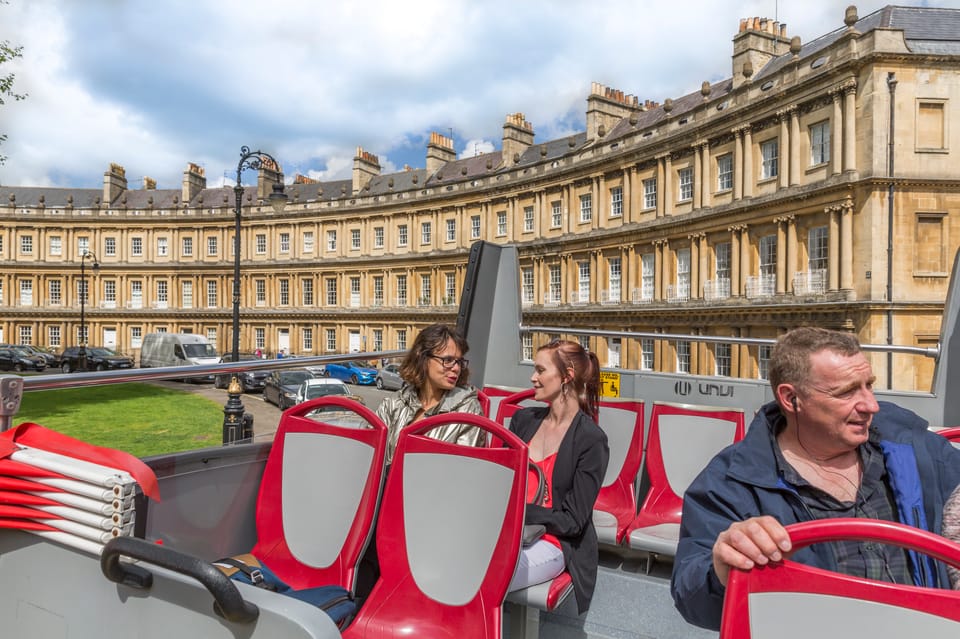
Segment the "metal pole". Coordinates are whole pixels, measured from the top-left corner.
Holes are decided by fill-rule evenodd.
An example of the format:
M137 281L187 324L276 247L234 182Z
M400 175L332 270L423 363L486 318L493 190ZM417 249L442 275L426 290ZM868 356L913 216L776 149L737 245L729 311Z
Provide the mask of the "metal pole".
M894 224L894 177L895 93L897 82L894 72L888 72L887 83L889 91L889 122L888 145L888 175L890 179L888 187L888 214L887 218L888 230L887 257L887 283L886 287L887 305L887 345L893 345L893 280ZM887 389L893 389L893 352L887 352Z
M234 253L234 279L233 283L231 356L234 363L239 362L240 326L240 289L242 200L243 196L242 173L244 169L259 169L266 160L279 171L279 165L273 157L259 150L253 151L244 145L241 149L241 156L237 166L235 188ZM233 443L242 439L252 438L252 420L244 420L244 408L240 398L244 389L235 374L227 390L228 400L225 405L222 438L223 444ZM280 200L280 208L286 202L282 182L274 188L274 192L270 197L271 205Z
M80 295L80 343L78 351L78 367L80 371L86 371L87 367L86 348L85 306L87 293L87 289L85 275L85 265L89 252L84 252L81 256L81 272Z
M235 215L234 258L234 272L232 308L232 362L238 361L239 353L240 273L240 259L241 242L240 235L241 231L242 201L243 189L240 183L242 167L242 161L237 170L237 181L234 189L236 202Z

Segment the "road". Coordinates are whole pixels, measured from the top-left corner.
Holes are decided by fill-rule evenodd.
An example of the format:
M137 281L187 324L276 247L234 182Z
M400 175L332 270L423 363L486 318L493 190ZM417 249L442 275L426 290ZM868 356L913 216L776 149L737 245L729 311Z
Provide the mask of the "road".
M254 441L262 441L272 439L277 427L281 413L275 405L264 401L260 393L246 393L240 397L246 412L254 416ZM212 383L184 383L177 381L158 381L153 383L167 387L175 390L188 391L208 398L220 405L224 405L228 398L226 390L215 388ZM391 394L391 391L381 391L372 386L348 385L352 393L361 397L368 408L375 410L383 398Z

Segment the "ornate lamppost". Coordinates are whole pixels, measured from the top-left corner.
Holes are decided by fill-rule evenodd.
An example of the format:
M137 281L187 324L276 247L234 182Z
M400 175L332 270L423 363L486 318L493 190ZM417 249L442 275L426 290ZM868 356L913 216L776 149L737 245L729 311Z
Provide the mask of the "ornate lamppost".
M80 300L80 340L78 352L78 367L80 371L85 371L87 367L86 345L87 341L87 334L85 318L85 308L88 291L85 275L85 265L88 259L92 262L92 269L94 273L98 271L100 266L97 258L95 254L89 251L85 251L81 256Z
M240 285L242 200L244 189L241 182L243 171L249 169L258 170L262 167L271 168L279 173L279 163L269 154L260 150L252 151L246 145L240 149L241 156L237 166L235 188L234 271L232 309L232 360L235 364L239 359L240 323ZM224 408L223 439L224 445L253 435L241 432L244 412L243 405L240 399L242 388L235 374L228 388L228 400ZM287 202L283 184L281 179L273 188L268 199L275 212L281 213Z

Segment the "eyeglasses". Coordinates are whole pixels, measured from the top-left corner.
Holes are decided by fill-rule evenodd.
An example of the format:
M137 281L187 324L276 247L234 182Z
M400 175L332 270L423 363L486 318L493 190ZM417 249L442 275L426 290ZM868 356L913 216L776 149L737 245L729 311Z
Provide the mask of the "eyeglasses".
M432 354L428 354L428 357L439 361L445 370L450 370L457 366L462 370L468 366L469 361L464 358L458 358L450 356L439 356Z

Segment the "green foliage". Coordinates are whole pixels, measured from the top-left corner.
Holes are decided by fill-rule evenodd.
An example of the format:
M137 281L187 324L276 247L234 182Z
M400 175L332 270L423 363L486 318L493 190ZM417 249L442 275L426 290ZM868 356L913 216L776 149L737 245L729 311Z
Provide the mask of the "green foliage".
M15 417L14 424L33 422L93 444L123 450L139 457L220 445L222 436L223 407L210 400L191 393L143 383L124 384L29 392L24 394L20 410Z
M9 73L5 75L0 75L0 105L5 105L5 100L11 98L17 101L24 99L27 95L15 93L13 89L15 74ZM14 46L8 41L5 40L0 43L0 65L15 59L22 57L23 46ZM7 135L0 133L0 145L7 139ZM6 156L0 155L0 165L5 164ZM0 4L7 4L5 1Z

